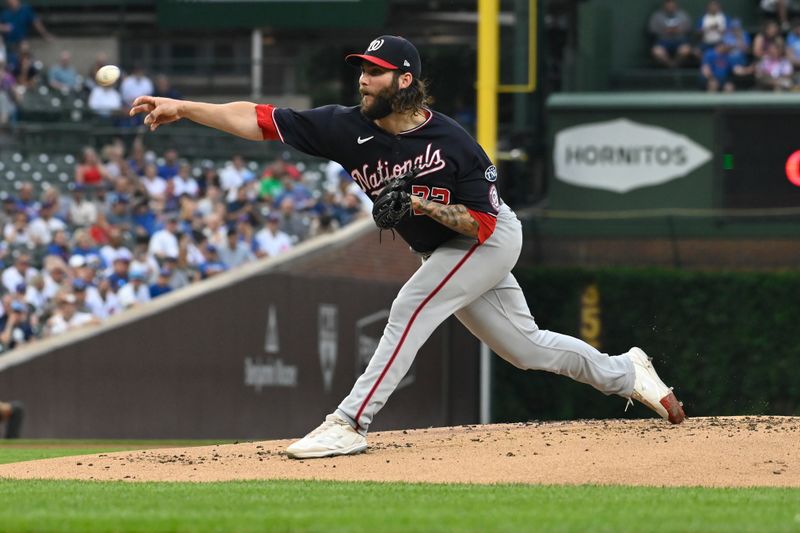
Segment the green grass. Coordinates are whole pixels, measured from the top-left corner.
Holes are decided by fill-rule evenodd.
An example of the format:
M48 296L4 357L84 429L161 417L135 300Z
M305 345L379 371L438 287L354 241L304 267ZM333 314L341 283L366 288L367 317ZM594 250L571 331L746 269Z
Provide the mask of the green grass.
M104 453L158 447L200 446L205 445L220 444L222 441L203 441L193 440L189 441L165 440L91 440L34 440L0 440L0 464L67 456Z
M97 531L166 532L302 531L335 532L495 532L556 531L641 532L800 531L800 492L786 489L692 489L571 486L382 484L296 481L209 483L144 483L56 481L0 481L0 531L93 532Z
M337 532L518 532L531 531L586 532L800 532L800 490L759 488L741 489L653 488L606 486L451 485L380 483L351 483L312 481L263 481L212 483L142 483L63 481L16 481L0 479L0 532L232 532L266 531ZM52 456L110 451L162 444L153 442L69 441L45 443L33 441L21 447L0 444L0 462L11 462L15 457ZM164 441L165 446L182 444Z

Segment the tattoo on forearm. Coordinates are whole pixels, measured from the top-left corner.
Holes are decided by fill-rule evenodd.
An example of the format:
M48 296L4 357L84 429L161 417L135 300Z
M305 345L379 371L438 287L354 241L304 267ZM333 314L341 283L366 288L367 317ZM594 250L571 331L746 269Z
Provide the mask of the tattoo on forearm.
M478 234L479 226L477 222L470 214L464 205L458 204L450 205L446 205L420 198L418 209L438 222L457 232L467 236L477 238Z

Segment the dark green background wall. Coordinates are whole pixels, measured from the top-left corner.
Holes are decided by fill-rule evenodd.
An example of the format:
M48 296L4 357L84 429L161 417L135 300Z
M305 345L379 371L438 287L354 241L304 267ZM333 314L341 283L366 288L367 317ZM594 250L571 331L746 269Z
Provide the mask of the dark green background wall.
M599 290L602 351L619 355L635 345L644 348L652 358L662 379L675 389L689 416L767 414L800 415L800 377L795 370L800 362L800 337L797 333L800 320L800 273L702 273L667 270L578 270L518 269L515 273L525 293L532 312L540 328L580 336L581 294L587 285L595 283ZM650 411L639 405L624 414L625 399L606 396L592 388L546 372L521 371L495 357L493 386L494 419L498 421L519 421L535 419L610 418L651 416Z

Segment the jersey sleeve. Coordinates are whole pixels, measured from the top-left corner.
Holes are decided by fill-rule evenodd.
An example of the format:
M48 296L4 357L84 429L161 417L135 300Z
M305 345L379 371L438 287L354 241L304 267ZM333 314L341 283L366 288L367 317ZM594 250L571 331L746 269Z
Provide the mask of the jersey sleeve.
M465 206L472 217L479 224L478 241L482 243L491 236L495 228L497 215L500 207L500 201L496 187L497 169L483 153L481 157L475 157L475 165L458 179L458 201Z
M265 139L277 139L307 154L332 159L334 158L330 147L333 128L334 117L337 106L330 105L303 111L298 111L287 108L274 108L270 106L257 106L256 110L259 124L264 134Z

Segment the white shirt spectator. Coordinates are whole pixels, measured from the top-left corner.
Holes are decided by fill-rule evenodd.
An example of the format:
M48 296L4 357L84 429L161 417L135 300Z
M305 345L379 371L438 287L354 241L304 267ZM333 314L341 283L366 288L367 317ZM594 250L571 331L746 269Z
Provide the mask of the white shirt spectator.
M68 321L59 313L53 315L48 323L50 335L56 335L92 322L94 318L90 313L76 312Z
M60 285L48 274L50 273L45 273L44 276L45 285L43 291L44 295L48 301L53 299L60 289Z
M250 170L243 166L237 169L232 163L228 163L219 175L221 189L227 193L226 200L229 202L235 201L237 190L246 183L254 179L254 174Z
M85 301L88 308L95 317L102 317L103 309L103 300L98 289L95 286L89 285L86 288L86 296Z
M40 292L32 283L26 287L26 292L24 296L25 301L34 308L37 313L42 312L44 309L49 299L46 294L47 289L46 284Z
M123 81L121 85L121 94L123 102L127 105L130 106L137 97L145 95L152 95L154 91L154 87L152 82L148 77L143 75L139 76L133 75L128 75Z
M157 256L158 257L177 257L179 253L179 245L177 237L172 233L165 229L157 231L151 237L148 248L148 254Z
M273 234L268 227L263 229L256 233L254 237L259 252L271 257L276 256L292 248L292 242L289 235L279 230Z
M97 206L91 201L85 199L79 202L71 202L69 209L69 217L72 224L79 226L89 226L95 223L97 218Z
M91 91L88 101L88 105L89 109L102 116L110 116L113 112L121 110L122 106L122 98L119 92L114 87L104 87L97 85Z
M1 277L3 286L5 287L8 292L13 293L16 291L16 287L21 283L26 283L39 273L34 267L28 267L24 275L13 265L4 270Z
M116 294L109 290L104 298L98 294L102 303L101 309L93 314L99 318L104 319L119 313L121 306L118 298Z
M192 197L196 197L198 195L199 189L198 185L195 179L190 177L185 179L179 175L177 175L172 178L174 185L174 192L175 196L179 196L183 194L187 194Z
M110 268L121 249L122 250L125 246L121 246L116 248L108 244L102 247L99 251L102 260L104 265Z
M158 198L163 197L167 187L167 183L163 178L157 177L151 178L142 178L141 182L147 191L149 198Z
M150 294L148 286L144 283L142 283L137 287L135 282L131 281L118 290L117 295L120 306L126 309L135 305L150 301Z
M31 222L28 231L28 235L34 242L42 244L49 244L52 239L52 233L56 231L68 229L65 223L56 217L51 217L48 219L38 217Z

